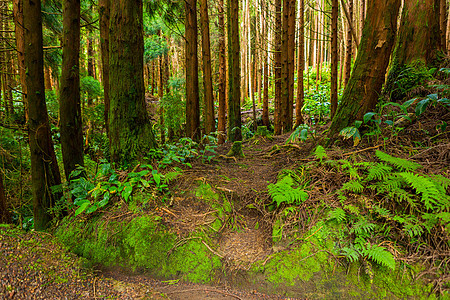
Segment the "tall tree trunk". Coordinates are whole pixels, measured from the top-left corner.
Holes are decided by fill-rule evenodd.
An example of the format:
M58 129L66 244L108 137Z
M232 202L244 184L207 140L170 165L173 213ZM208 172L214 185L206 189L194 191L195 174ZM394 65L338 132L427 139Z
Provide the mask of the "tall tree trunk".
M98 0L99 16L100 38L102 67L102 80L104 91L104 116L105 126L106 132L109 138L109 112L110 108L109 87L109 30L110 8L110 0Z
M303 74L305 66L305 57L304 53L305 49L304 44L304 28L305 24L304 19L304 0L299 0L299 14L300 18L299 23L299 33L298 56L298 60L297 83L297 87L296 110L296 120L295 127L299 126L300 124L305 123L301 112L304 102L304 83L303 85L304 78Z
M263 106L262 119L263 125L268 127L270 126L269 115L269 94L268 96L269 88L269 70L270 66L269 55L269 51L270 39L268 34L269 30L267 24L269 21L269 17L268 0L261 0L262 4L261 3L263 13L262 14L262 19L261 23L263 28L262 40L264 45L263 46L263 57L262 61L263 69Z
M92 30L88 25L88 29L87 34L88 34L86 46L87 46L87 75L93 78L95 78L94 62L94 44L93 42L94 40L92 36ZM93 105L93 97L88 92L87 99L87 103L88 107L92 107ZM89 127L91 127L91 124L89 124Z
M70 173L79 165L84 166L83 155L83 140L80 95L79 58L80 44L80 0L64 0L63 5L63 37L62 42L63 46L62 67L60 89L60 125L62 154L66 179L69 181Z
M447 21L446 38L446 46L447 54L450 55L450 9L447 17Z
M61 195L52 194L50 187L61 184L61 179L51 137L45 100L44 76L43 63L43 47L41 5L40 1L32 0L24 0L23 3L25 54L26 79L29 116L28 128L31 159L31 169L33 196L33 204L34 226L36 230L45 230L52 219L49 209L54 207L55 202Z
M447 16L448 18L447 9L447 0L439 0L440 5L439 10L440 35L441 43L441 49L446 49L446 40L447 20Z
M164 65L165 63L164 56L160 56L158 59L159 63L159 67L158 69L159 71L158 90L159 104L160 102L159 109L159 118L161 144L165 144L165 131L164 112L164 108L162 104L162 99L164 95L165 78L164 77ZM161 35L161 30L159 33L160 37Z
M24 103L25 121L29 120L28 119L28 107L26 95L27 94L26 85L26 72L24 59L24 50L25 46L24 41L23 13L23 0L14 0L14 8L13 10L15 29L16 45L19 74L22 91L22 99Z
M282 30L282 14L281 16L282 5L281 0L275 0L275 16L274 39L274 71L275 91L274 104L275 108L274 115L274 134L277 135L281 134L281 105L282 82L281 78L282 74L281 65L282 57L281 50L282 36L281 38Z
M383 82L385 78L385 74L394 42L397 26L397 19L401 0L381 0L379 1L371 1L368 6L367 17L363 33L353 71L349 82L344 91L342 100L332 121L328 136L333 140L337 137L341 129L352 124L357 119L361 120L365 113L373 110L376 106Z
M143 75L143 13L142 0L131 1L127 0L116 0L110 2L110 41L109 46L110 80L110 107L109 118L111 158L115 162L121 164L130 163L144 155L149 150L157 146L148 114L146 108Z
M205 105L205 109L206 115L204 119L205 121L205 133L208 134L215 131L215 122L214 103L212 81L211 61L210 40L209 22L208 9L208 0L201 0L200 6L201 8L200 12L202 33L202 48L203 70L203 79L205 98L204 96Z
M392 60L386 87L385 92L390 94L393 99L399 99L405 96L403 89L399 89L396 84L397 78L402 72L406 66L411 65L416 66L433 65L436 55L441 48L441 44L439 26L439 21L436 17L439 7L439 0L425 0L423 1L406 1L403 8L402 17L397 42Z
M283 5L282 39L281 54L281 92L280 111L281 131L284 133L288 132L292 130L293 100L294 80L294 69L295 37L295 0L284 0Z
M331 102L331 118L333 118L336 112L338 103L338 59L339 55L338 50L338 0L332 0L332 6L331 29Z
M349 0L348 3L349 3L348 10L349 15L349 19L347 23L348 27L347 28L347 36L346 43L345 60L344 81L344 86L347 86L350 78L351 69L352 53L352 30L353 12L353 0Z
M220 144L224 143L225 139L226 123L226 90L227 86L226 79L226 58L225 35L224 8L224 0L219 0L218 9L218 23L219 39L218 44L219 66L219 84L218 88L219 92L218 96L219 100L218 123L218 143Z
M240 96L240 54L239 31L239 2L234 0L228 0L227 3L228 48L228 100L228 139L232 142L242 140L241 123Z
M199 95L198 70L197 41L197 9L196 11L197 0L185 0L185 7L186 16L185 23L185 34L186 46L185 50L186 68L186 135L191 138L198 140L200 136L200 118Z

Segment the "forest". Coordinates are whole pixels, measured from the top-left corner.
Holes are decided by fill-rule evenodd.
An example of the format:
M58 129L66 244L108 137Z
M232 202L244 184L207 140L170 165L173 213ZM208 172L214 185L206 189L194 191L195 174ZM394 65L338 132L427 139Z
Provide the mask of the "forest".
M444 299L450 296L450 49L449 0L214 0L0 0L0 299L48 298L117 299L376 299L381 298Z

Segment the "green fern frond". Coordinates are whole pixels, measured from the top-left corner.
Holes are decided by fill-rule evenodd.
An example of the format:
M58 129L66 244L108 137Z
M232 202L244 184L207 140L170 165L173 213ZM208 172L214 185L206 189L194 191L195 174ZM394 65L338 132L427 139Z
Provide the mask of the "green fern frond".
M370 234L371 233L376 229L376 225L374 223L370 223L366 218L359 220L357 223L353 224L352 228L351 228L350 232L353 232L358 235L366 234Z
M345 205L344 208L345 209L349 211L349 212L353 214L358 215L360 214L360 212L359 208L353 205Z
M391 212L387 209L377 205L374 205L373 208L374 211L381 216L386 218L390 218L391 216Z
M387 176L391 174L393 169L389 166L383 163L378 163L369 168L367 177L366 178L367 182L375 179L380 180L384 180Z
M346 258L349 262L354 262L358 261L360 257L360 253L355 249L352 247L345 247L341 248L341 250L342 253Z
M273 201L277 203L277 207L278 206L283 203L290 204L299 204L307 200L308 196L307 192L299 188L293 188L294 181L291 176L285 176L278 181L274 184L270 184L267 188L270 196L272 197Z
M364 187L359 181L353 180L351 180L347 182L342 186L341 190L345 190L356 193L362 193L364 189Z
M445 191L450 185L450 179L438 174L439 175L430 175L431 179L435 182L439 184Z
M444 194L437 188L435 183L426 177L411 173L407 172L403 172L398 175L405 179L405 181L419 193L423 196L421 197L424 204L427 209L433 209L438 202L442 201L448 196Z
M413 224L408 222L409 223L405 223L404 226L403 230L412 238L417 237L422 235L424 231L424 228L422 224L418 223Z
M318 145L315 150L314 152L314 156L322 162L323 159L328 157L327 156L327 155L325 150L323 146L319 145Z
M395 270L395 261L394 257L391 252L390 252L385 248L381 246L376 245L372 245L368 248L363 250L363 255L366 256L373 261L383 266L385 266L393 270Z
M403 171L413 171L421 167L421 165L417 163L404 159L395 157L378 150L376 152L376 156L381 160L390 164Z
M345 211L341 208L336 208L328 213L328 221L335 220L339 223L346 220L346 215Z

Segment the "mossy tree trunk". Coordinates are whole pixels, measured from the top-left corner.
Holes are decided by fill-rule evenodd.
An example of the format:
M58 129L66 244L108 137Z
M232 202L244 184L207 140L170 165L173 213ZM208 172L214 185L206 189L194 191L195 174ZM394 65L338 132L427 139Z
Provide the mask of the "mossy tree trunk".
M199 96L198 67L197 44L198 39L197 35L198 31L197 24L197 0L185 0L185 11L186 15L185 20L185 54L186 64L185 62L186 70L186 135L191 138L198 140L200 136L200 115Z
M56 199L62 195L52 193L50 187L61 184L61 179L51 137L45 98L43 60L43 42L42 29L41 2L34 0L23 0L25 55L26 78L29 120L28 125L29 141L31 157L31 168L33 199L33 204L34 226L36 230L44 230L48 227L52 217L49 209L53 207Z
M127 164L139 158L149 150L157 146L146 107L143 74L143 13L142 0L116 0L110 2L109 65L110 83L109 87L110 95L109 127L110 131L110 139L111 159L118 164Z
M211 60L210 41L209 19L208 12L208 0L201 0L200 3L201 10L200 11L201 22L202 38L203 79L204 88L205 114L205 133L208 134L215 131L215 123L214 102L212 80Z
M224 0L219 0L218 9L218 23L219 39L218 43L219 67L219 75L218 98L219 102L218 121L218 143L223 144L225 140L226 122L226 89L227 85L226 78L226 54L225 37L224 4Z
M435 61L436 55L441 48L441 39L439 27L439 18L435 17L439 15L439 0L421 0L417 1L406 1L403 8L400 27L397 41L393 55L385 92L390 94L394 98L401 98L404 94L396 91L397 87L396 82L399 75L405 67L411 64L426 66L432 65Z
M109 91L109 30L110 8L110 0L98 0L100 36L100 46L102 65L102 82L104 90L104 116L105 126L106 132L109 138L109 110L110 106Z
M62 67L60 89L60 126L62 154L64 166L65 176L68 181L71 172L76 169L77 165L84 166L83 155L83 142L82 123L80 99L79 53L80 49L80 0L65 0L63 3L63 38L62 40L63 46Z
M228 137L230 142L242 141L241 122L240 97L241 97L240 86L240 77L241 73L240 66L240 52L239 29L239 1L229 0L227 2L228 50L228 100Z
M358 49L358 53L350 80L344 91L341 102L332 121L328 136L332 141L336 138L341 130L346 127L353 124L354 120L361 119L368 112L373 110L377 104L380 92L385 79L385 75L394 42L396 32L399 9L401 0L381 0L379 1L370 1L368 6L367 15L364 26L362 37Z

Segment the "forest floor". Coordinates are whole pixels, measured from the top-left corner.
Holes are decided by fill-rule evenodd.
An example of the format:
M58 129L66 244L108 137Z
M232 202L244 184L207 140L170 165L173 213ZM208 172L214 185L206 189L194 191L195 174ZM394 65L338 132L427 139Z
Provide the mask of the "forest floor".
M245 269L257 260L264 260L277 250L272 245L272 224L277 215L266 208L272 201L267 192L268 184L276 182L277 176L283 169L298 169L315 158L310 155L318 143L314 137L305 143L285 144L289 135L271 137L257 137L243 143L244 157L226 157L230 144L219 146L212 162L192 161L192 168L185 168L181 177L171 184L170 188L173 192L170 205L155 208L157 214L181 236L187 236L200 224L210 224L213 220L213 208L188 193L198 187L199 182L213 186L215 191L220 191L232 205L232 220L225 222L233 227L225 226L220 229L218 254L222 257L230 275L234 270ZM104 269L90 266L84 259L75 256L57 242L55 238L48 233L25 232L10 226L0 225L0 299L289 299L279 295L266 295L256 292L250 286L240 290L235 290L229 278L222 278L220 286L212 286L157 280L141 274L132 274L120 269ZM361 143L356 149L347 144L333 147L327 151L329 158L338 159L352 156L359 160L374 160L374 152L377 148L399 157L411 157L422 165L424 172L439 173L450 178L450 134L448 130L443 133L436 131L436 120L450 120L450 113L446 110L430 110L399 134L380 144ZM296 218L303 232L307 232L320 214L319 202L337 203L334 193L342 184L342 174L317 168L310 175L310 181L316 183L309 192L309 199L300 205ZM126 212L128 218L132 218L131 213ZM310 207L318 208L315 212Z

